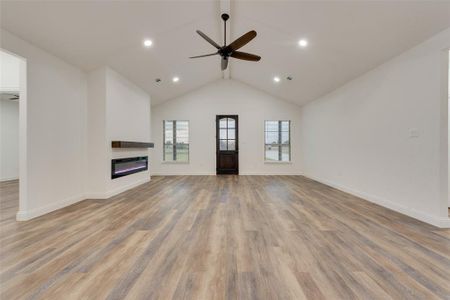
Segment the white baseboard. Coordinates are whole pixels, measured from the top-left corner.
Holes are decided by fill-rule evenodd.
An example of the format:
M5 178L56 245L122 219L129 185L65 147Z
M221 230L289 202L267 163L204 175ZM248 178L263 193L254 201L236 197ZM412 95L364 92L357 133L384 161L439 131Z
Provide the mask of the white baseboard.
M210 172L170 172L156 172L158 173L153 173L150 175L155 176L214 176L217 174Z
M303 175L302 173L294 172L293 173L281 172L277 173L277 172L269 172L264 173L260 172L242 172L238 175L247 176L272 176L270 175L277 176L287 175L292 176L299 176ZM152 173L152 176L216 176L216 173L212 173L202 172L196 173L182 172L176 173L170 172L164 173Z
M238 175L247 176L301 176L304 174L297 172L243 172Z
M19 180L19 177L12 177L8 178L4 178L0 179L0 182L4 182L8 181Z
M43 215L51 212L65 207L71 205L80 201L85 200L85 196L84 195L80 195L78 196L72 197L53 203L47 205L42 207L25 211L21 211L17 212L16 216L16 220L19 221L26 221Z
M138 181L115 189L113 190L102 193L89 193L85 195L86 199L107 199L121 193L138 186L149 182L151 178L147 178L139 180Z
M382 199L376 196L350 188L344 186L330 181L313 176L307 175L302 175L311 179L332 187L342 191L356 196L368 201L382 206L403 214L419 220L437 227L442 228L450 228L450 218L433 216L416 210L411 208L406 207L385 199Z
M87 199L107 199L111 197L150 181L150 178L146 178L136 182L113 190L106 193L102 193L84 194L79 196L68 198L64 200L49 204L43 207L38 208L26 211L19 211L16 215L16 221L26 221L43 215L51 212L68 206Z

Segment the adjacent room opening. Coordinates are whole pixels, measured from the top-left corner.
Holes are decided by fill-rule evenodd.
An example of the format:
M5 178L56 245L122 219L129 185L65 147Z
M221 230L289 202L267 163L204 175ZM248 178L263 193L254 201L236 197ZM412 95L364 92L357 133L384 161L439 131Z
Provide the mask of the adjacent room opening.
M26 128L25 124L26 120L25 116L26 108L26 60L6 51L0 49L0 183L6 192L3 196L7 199L3 199L4 209L19 211L24 209L26 193L25 166L25 158Z

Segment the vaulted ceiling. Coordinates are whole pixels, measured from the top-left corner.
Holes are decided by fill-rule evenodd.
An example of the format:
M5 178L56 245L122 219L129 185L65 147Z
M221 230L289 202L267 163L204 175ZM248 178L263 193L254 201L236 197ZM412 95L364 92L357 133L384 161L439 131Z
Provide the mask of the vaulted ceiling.
M170 99L223 77L218 56L189 60L189 56L210 53L215 50L196 34L195 30L200 29L220 44L223 39L220 13L230 12L230 36L232 40L250 30L257 30L258 36L241 50L263 56L259 63L231 60L227 76L286 100L299 104L303 104L327 93L450 26L450 1L337 1L325 2L281 1L211 1L33 1L1 1L1 27L22 38L87 71L107 64L144 89L151 95L154 104ZM153 46L147 49L141 45L144 38L152 38ZM301 37L309 41L309 46L303 49L296 44ZM174 84L171 80L173 76L180 76L180 81ZM282 79L279 83L272 82L275 75ZM286 76L292 76L292 81L285 80ZM156 77L163 80L159 83L155 82Z

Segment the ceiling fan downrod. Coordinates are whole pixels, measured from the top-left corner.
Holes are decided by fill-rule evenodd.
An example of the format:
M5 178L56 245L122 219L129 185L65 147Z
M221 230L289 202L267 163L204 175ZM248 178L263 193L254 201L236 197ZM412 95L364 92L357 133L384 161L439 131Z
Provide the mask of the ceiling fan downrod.
M224 46L226 46L226 23L229 18L229 15L225 13L221 15L221 17L224 22Z

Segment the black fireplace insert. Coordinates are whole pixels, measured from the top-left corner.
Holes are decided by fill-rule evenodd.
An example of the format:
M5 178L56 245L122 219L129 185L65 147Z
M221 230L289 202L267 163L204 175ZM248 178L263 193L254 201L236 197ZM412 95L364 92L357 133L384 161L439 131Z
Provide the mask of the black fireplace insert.
M140 157L136 157L116 159L112 159L111 170L111 178L113 179L121 177L135 173L144 171L148 170L148 156L144 156Z

